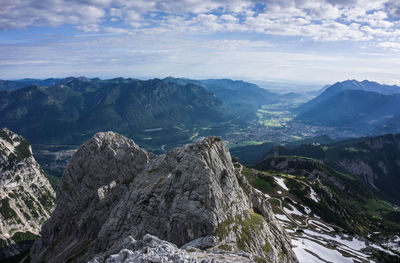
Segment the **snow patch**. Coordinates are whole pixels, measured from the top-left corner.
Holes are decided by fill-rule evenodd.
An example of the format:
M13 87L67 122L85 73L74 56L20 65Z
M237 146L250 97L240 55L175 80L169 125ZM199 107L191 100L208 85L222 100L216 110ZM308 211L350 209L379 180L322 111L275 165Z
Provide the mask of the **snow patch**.
M275 214L275 217L279 219L280 221L291 222L287 216L282 214Z
M317 203L320 201L320 200L317 195L313 188L311 186L310 189L311 192L310 193L310 198Z
M309 207L305 206L303 206L307 215L309 215L312 211Z
M313 255L314 254L319 256L325 260L330 262L353 263L353 259L348 257L344 257L341 253L335 250L329 249L317 243L307 239L303 239L299 240L294 238L292 240L293 249L300 263L320 263L321 260ZM308 251L312 252L313 254L309 253Z
M398 252L399 254L400 252L400 238L399 236L395 236L393 240L382 244L385 247Z
M386 253L392 256L397 256L397 255L389 250L383 248L375 244L371 244L370 246L375 248L376 249L377 249Z
M314 220L310 219L309 221L309 225L310 224L323 229L326 232L331 232L335 231L335 229L319 221Z
M301 216L304 216L304 214L300 212L297 208L290 204L289 203L290 211L288 208L284 207L283 208L285 212L289 214L293 214Z
M289 189L287 187L284 182L284 178L282 178L274 177L275 180L278 185L284 189L284 190L289 191Z

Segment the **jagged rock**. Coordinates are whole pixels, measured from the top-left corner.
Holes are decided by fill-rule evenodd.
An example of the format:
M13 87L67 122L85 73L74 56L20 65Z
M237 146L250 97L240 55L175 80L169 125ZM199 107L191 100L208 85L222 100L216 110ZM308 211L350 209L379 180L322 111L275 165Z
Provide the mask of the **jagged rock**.
M169 242L161 240L154 236L148 234L143 237L143 240L137 241L129 236L126 240L122 250L115 254L104 257L99 256L90 261L90 263L99 263L103 262L108 263L126 263L130 262L141 263L165 262L166 263L184 263L188 262L193 263L221 263L238 262L247 263L254 262L250 254L242 252L240 253L216 251L212 251L206 252L190 247L186 250L177 248L177 246Z
M33 240L38 236L42 225L49 217L55 206L55 194L38 163L34 159L30 145L24 138L5 128L0 131L0 259L15 255L28 248L32 245ZM31 242L25 241L30 239Z
M280 262L297 262L295 256L291 249L290 240L274 217L269 204L260 193L254 190L240 173L234 169L229 152L218 137L209 137L173 150L166 154L158 156L153 155L138 147L133 141L111 132L97 134L80 148L72 158L63 176L57 192L57 207L50 219L42 228L42 238L35 243L30 254L31 262L64 262L69 261L84 262L95 259L99 262L114 260L109 256L115 254L115 258L126 254L134 257L142 257L136 248L129 252L124 249L126 237L131 237L138 241L149 234L161 239L161 243L182 248L185 244L207 250L210 256L215 251L227 250L248 252L249 260ZM150 249L158 252L157 246ZM175 248L169 251L173 254Z

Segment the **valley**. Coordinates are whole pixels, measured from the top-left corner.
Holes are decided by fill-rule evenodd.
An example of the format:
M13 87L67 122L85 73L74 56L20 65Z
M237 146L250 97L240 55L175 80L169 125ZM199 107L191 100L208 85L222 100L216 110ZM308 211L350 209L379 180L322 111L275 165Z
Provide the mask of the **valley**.
M400 0L205 0L127 0L0 0L0 263L400 263Z
M279 251L288 249L286 243L282 249L276 244L272 250L254 235L253 228L262 225L260 216L276 218L291 240L292 249L299 262L396 262L399 258L400 215L398 189L400 182L397 172L400 167L400 135L382 135L383 130L396 133L400 127L394 122L387 126L385 121L372 122L366 117L348 126L344 120L352 116L341 111L337 114L328 114L321 120L319 115L308 119L309 114L345 109L362 113L364 97L369 105L375 98L391 102L384 107L366 110L362 115L368 114L396 116L397 87L382 86L383 94L378 93L380 85L376 83L347 81L336 83L316 93L273 93L250 83L226 79L198 80L172 78L144 80L117 78L108 80L72 78L39 81L29 80L30 86L21 87L8 81L1 92L0 125L11 127L26 137L32 145L33 158L40 164L41 176L46 178L46 187L60 185L57 195L79 203L89 199L73 194L75 186L84 187L93 183L84 175L96 169L95 177L116 164L97 165L97 151L102 152L104 164L110 162L108 155L117 155L119 173L109 170L115 181L99 177L94 188L83 189L99 197L99 204L82 203L82 220L88 220L83 215L87 213L84 208L95 209L105 202L109 205L120 202L117 196L129 187L140 196L149 182L141 181L138 187L130 183L135 176L132 169L136 169L152 182L152 189L157 192L158 187L167 189L180 180L180 172L171 172L180 165L181 154L197 156L198 152L189 150L201 146L202 157L212 155L212 160L201 160L209 165L220 159L223 152L223 167L228 171L232 157L235 172L228 172L231 179L236 178L245 194L239 201L226 199L234 204L250 198L253 205L234 217L226 214L212 230L207 222L205 230L189 227L190 231L207 231L211 235L217 234L220 242L212 248L233 251L246 249L252 258L279 258ZM144 230L133 228L138 234L133 239L144 238L141 242L172 242L180 246L184 244L174 231L168 236L152 231L159 240L141 234ZM50 242L58 243L50 233L59 231L53 218L53 226L47 225L46 243L36 244L31 256L39 258L43 256L40 252ZM70 250L70 257L80 257L83 252L87 260L94 255L80 250L95 239L94 234ZM144 163L135 160L125 161L131 151L140 152L139 157L155 163L144 169ZM123 220L112 217L91 220L100 220L94 233L108 220ZM76 175L76 182L65 181L66 170ZM357 108L351 106L354 94L361 94ZM197 250L212 239L194 242ZM256 241L256 248L244 241L251 237ZM92 245L92 249L103 255L100 246ZM192 220L191 209L183 205L182 209L189 209L188 218ZM24 237L17 242L28 240L32 243L32 237ZM180 248L175 253L182 255L186 252ZM104 144L107 152L101 147L92 144ZM138 168L131 168L129 162L136 164ZM209 190L212 192L220 186L212 186ZM98 133L111 130L119 133ZM94 152L85 152L86 147L91 148ZM236 235L235 241L230 240L230 235ZM222 174L219 183L225 184ZM271 211L262 204L265 200ZM243 221L243 214L251 221ZM191 233L184 241L191 241ZM219 178L220 173L209 175ZM201 255L212 258L215 254ZM45 83L53 86L36 86ZM175 189L167 195L175 195ZM114 225L116 231L123 231ZM110 241L103 236L101 240Z

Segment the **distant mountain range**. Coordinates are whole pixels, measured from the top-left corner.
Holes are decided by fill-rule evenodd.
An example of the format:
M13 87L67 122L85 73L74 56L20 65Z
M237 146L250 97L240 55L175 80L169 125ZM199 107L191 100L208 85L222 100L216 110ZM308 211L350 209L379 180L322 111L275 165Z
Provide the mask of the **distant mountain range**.
M18 81L2 81L0 95L0 127L8 127L28 138L33 144L44 143L55 143L80 144L98 131L112 130L133 138L142 145L146 145L149 149L158 148L163 145L169 148L188 142L195 137L204 136L210 134L222 135L231 130L240 127L246 127L246 122L257 117L256 112L261 105L270 103L282 97L249 83L224 79L220 80L195 80L167 78L162 80L158 79L144 81L140 80L119 78L106 80L69 77L64 79L50 79L42 80L26 79Z
M318 96L312 100L300 106L297 110L298 115L295 120L305 123L326 126L346 128L355 128L364 130L373 134L381 134L385 132L400 132L400 107L398 107L400 100L400 87L384 85L374 82L364 81L360 82L353 80L336 83L328 88Z
M11 91L0 91L0 126L8 127L25 136L33 143L81 143L98 131L113 130L130 136L141 135L137 140L142 142L154 132L162 132L169 140L180 141L187 139L187 135L183 131L188 130L190 135L194 128L207 127L230 121L233 117L229 116L221 101L202 87L192 84L182 85L157 79L145 81L130 79L118 79L106 80L79 78L69 78L59 81L58 85L50 87L29 86Z
M196 80L181 78L174 78L170 77L163 80L180 84L187 84L189 83L201 86L212 93L226 105L232 111L237 115L247 118L255 118L257 109L264 105L278 102L285 99L288 94L284 95L273 93L254 84L242 81L238 81L227 79L218 79Z
M42 80L43 79L38 79L24 78L26 79L16 80L0 80L0 90L13 90L25 87L30 85L47 86L53 86L57 84L62 79L50 78L46 79Z

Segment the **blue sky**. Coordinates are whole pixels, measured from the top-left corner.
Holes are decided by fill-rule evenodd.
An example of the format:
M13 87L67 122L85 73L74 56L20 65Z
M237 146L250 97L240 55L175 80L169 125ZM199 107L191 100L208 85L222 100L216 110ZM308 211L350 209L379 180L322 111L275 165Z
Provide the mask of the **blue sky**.
M145 78L170 76L196 78L227 78L253 80L276 80L307 83L330 83L347 79L367 79L385 83L400 84L400 0L248 0L244 1L232 0L178 0L174 1L156 0L40 0L1 0L0 19L0 79L12 79L30 77L36 78L78 76L109 78L118 76Z

